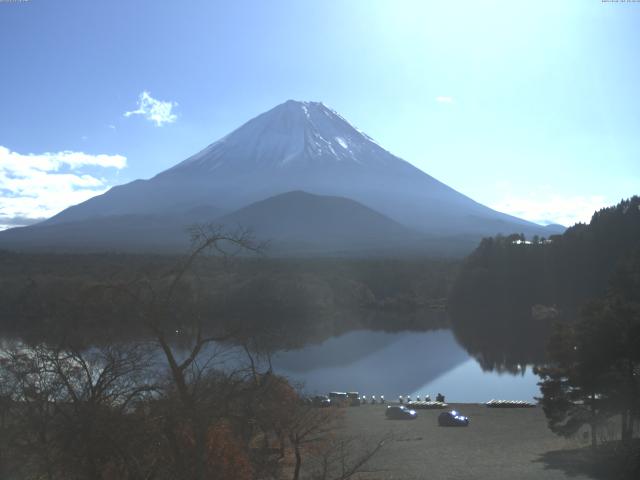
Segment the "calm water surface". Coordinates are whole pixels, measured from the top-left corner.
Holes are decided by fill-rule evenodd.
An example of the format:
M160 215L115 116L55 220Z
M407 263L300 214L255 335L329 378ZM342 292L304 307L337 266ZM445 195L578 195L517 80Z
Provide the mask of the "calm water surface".
M437 392L445 394L447 402L484 402L493 398L526 400L532 401L534 396L540 396L537 385L538 377L528 368L523 368L518 376L508 373L484 372L476 361L457 343L452 332L447 330L424 332L407 332L391 333L367 331L354 331L299 350L283 352L276 355L273 360L275 370L295 381L303 383L308 393L326 393L330 391L357 391L365 395L385 395L386 399L397 399L398 395L430 394L434 398Z
M304 390L310 394L325 394L331 391L357 391L369 397L384 395L387 400L396 400L398 395L423 396L428 393L435 400L435 393L442 392L448 402L485 402L493 398L525 400L532 401L534 396L539 396L538 377L526 366L517 374L482 371L478 363L457 341L450 330L415 332L408 331L391 333L376 331L360 330L347 333L301 349L277 353L271 360L275 371L304 386ZM235 349L229 350L222 348L218 361L221 366L245 361L244 353ZM159 368L166 368L163 356L158 352ZM12 341L0 338L0 346L7 347Z

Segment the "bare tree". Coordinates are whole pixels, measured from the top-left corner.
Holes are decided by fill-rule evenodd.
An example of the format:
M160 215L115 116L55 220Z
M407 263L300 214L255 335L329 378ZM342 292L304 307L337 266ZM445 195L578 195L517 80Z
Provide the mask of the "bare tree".
M303 458L303 449L311 444L316 444L325 440L330 432L332 424L336 419L336 410L332 409L327 409L315 408L309 405L303 405L299 404L295 410L291 412L288 424L286 426L288 437L293 449L295 458L295 463L293 475L293 480L299 480Z
M101 318L130 321L151 336L151 341L118 341L112 345L87 347L84 337L60 328L61 340L57 345L19 346L0 355L0 372L8 397L0 390L0 473L5 476L18 472L18 478L74 479L191 480L238 478L282 479L287 458L295 457L294 479L302 478L302 462L312 475L322 471L323 478L348 478L361 469L377 449L352 451L353 443L342 439L336 443L332 430L340 412L308 406L287 380L274 374L270 360L276 334L269 330L268 322L231 323L216 315L215 302L219 297L220 281L202 268L225 268L240 252L259 253L261 248L246 231L228 233L216 226L197 226L192 229L193 248L172 268L166 271L144 267L119 278L73 292L73 306L64 306L64 298L56 298L71 326L86 319L91 325L99 325ZM241 357L230 361L226 356L231 349ZM326 466L318 468L320 451ZM340 470L331 467L339 460Z
M203 479L207 470L207 431L221 413L212 402L212 389L224 383L227 397L236 395L244 389L249 371L239 367L223 380L216 368L220 366L216 360L219 345L232 339L237 332L208 316L211 302L211 292L206 289L197 271L199 258L212 254L223 263L241 253L260 253L262 246L256 243L247 230L228 232L216 225L196 225L190 229L192 244L191 251L166 273L155 276L142 275L128 282L113 283L103 286L117 295L117 301L125 297L136 312L137 321L152 335L164 358L169 373L164 402L163 428L173 460L175 474L180 478Z
M288 420L285 424L288 439L294 454L294 466L292 476L293 480L308 478L314 480L346 480L363 471L369 462L383 447L391 437L386 436L377 440L367 439L360 436L346 435L342 432L341 423L343 419L343 410L334 408L320 408L312 406L305 402L298 401L297 406L288 410ZM303 461L307 464L303 474Z
M323 448L316 451L312 459L313 466L309 477L313 480L347 480L357 474L365 471L369 463L392 437L388 435L376 440L367 440L360 436L342 436L324 444Z
M12 415L5 428L7 435L7 449L11 451L11 470L20 474L20 478L83 478L92 479L101 478L106 470L119 470L124 478L143 478L152 467L143 464L141 458L154 458L143 453L149 447L148 438L137 440L146 433L135 413L136 406L154 392L154 386L146 383L147 355L141 348L129 345L84 351L40 345L32 347L18 345L2 352L1 376L14 388L11 393Z

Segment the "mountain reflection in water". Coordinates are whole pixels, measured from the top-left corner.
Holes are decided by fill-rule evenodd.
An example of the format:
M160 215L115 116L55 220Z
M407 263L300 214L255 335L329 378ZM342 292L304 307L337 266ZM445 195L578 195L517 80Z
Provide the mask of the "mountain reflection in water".
M295 381L303 382L308 393L326 393L330 391L357 391L365 395L383 395L390 400L396 400L398 395L434 394L441 391L450 402L483 402L493 398L504 398L530 400L539 393L536 384L538 378L528 369L523 369L520 375L483 371L478 364L456 341L452 332L448 330L391 333L363 330L351 332L329 339L318 345L313 345L297 350L277 353L273 359L274 370Z

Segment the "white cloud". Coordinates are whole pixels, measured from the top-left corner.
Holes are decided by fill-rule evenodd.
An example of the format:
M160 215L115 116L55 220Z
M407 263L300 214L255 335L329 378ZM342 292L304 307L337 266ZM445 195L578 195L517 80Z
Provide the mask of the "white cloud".
M453 103L454 101L453 97L449 96L436 96L435 98L436 102L441 103Z
M603 195L574 195L558 194L546 188L542 188L519 196L512 193L505 194L502 198L490 204L493 209L531 221L541 224L557 223L569 227L579 222L588 223L596 210L612 205Z
M85 167L114 168L118 170L126 167L126 157L119 155L92 155L81 152L65 151L56 153L30 154L20 154L0 145L0 224L7 226L28 223L28 219L47 218L70 206L84 201L94 196L105 192L109 188L105 180L81 171Z
M137 104L138 108L137 110L125 112L123 116L128 117L135 115L141 115L148 120L155 122L156 126L161 126L166 123L172 123L176 121L177 115L173 114L172 111L173 107L177 106L177 103L169 101L162 101L152 98L148 91L143 91L139 96Z

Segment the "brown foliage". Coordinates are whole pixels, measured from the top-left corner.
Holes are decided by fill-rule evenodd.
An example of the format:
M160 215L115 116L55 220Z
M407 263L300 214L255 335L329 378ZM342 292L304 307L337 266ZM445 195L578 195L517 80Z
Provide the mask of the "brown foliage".
M207 461L208 479L215 480L233 479L240 480L250 480L252 478L252 470L251 463L246 451L242 447L241 443L227 422L221 422L210 427L207 433L207 444L206 451Z

